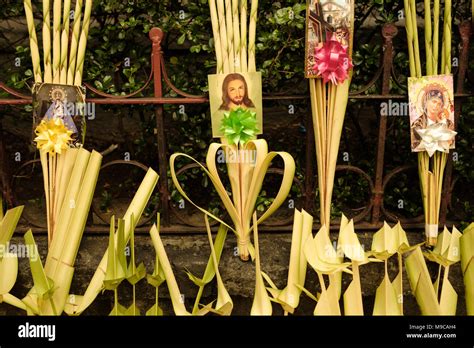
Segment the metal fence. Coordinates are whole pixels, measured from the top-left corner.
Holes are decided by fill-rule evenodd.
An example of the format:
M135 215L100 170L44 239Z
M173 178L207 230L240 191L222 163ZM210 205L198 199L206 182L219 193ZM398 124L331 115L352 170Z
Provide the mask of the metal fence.
M171 104L179 105L208 103L207 96L191 95L180 90L173 85L167 73L161 44L164 34L160 28L154 28L148 33L152 46L151 69L146 83L138 90L128 95L117 96L104 93L86 84L86 88L97 97L87 98L87 102L105 105L130 105L134 104L153 105L156 118L156 136L157 144L156 155L160 177L158 186L160 203L157 207L161 213L163 230L170 232L200 231L202 228L188 220L185 214L178 213L171 203L168 182L168 165L164 105ZM360 168L350 165L338 165L336 170L353 172L360 176L360 180L365 180L368 184L370 198L360 213L353 217L357 229L378 229L384 220L401 222L406 228L420 228L424 226L422 215L414 218L404 219L384 207L384 191L388 184L396 175L409 170L413 170L413 166L405 165L395 168L389 172L384 172L384 160L387 125L387 117L380 115L377 142L375 176L372 177ZM382 63L368 84L359 90L350 94L350 99L365 100L405 100L408 96L390 94L390 82L399 83L393 66L394 48L393 41L399 31L393 23L382 26L383 52ZM315 166L314 135L312 131L306 131L305 175L303 183L295 178L295 182L303 193L303 199L300 205L313 214L318 215L315 206ZM471 22L462 22L459 27L462 42L457 73L457 83L455 87L455 121L459 119L463 99L471 95L464 93L463 85L468 67L469 40L471 33ZM0 172L3 195L6 201L12 205L16 202L14 182L15 173L39 160L32 160L13 170L8 165L6 150L0 122ZM454 223L446 220L447 211L451 201L451 195L454 185L452 156L449 156L444 179L440 217L440 225ZM11 97L0 100L0 105L19 105L31 103L31 96L20 93L0 81L0 89L8 93ZM291 217L272 221L261 227L262 230L291 230L292 221ZM112 161L104 164L102 168L118 165L132 165L147 171L147 165L134 161ZM264 100L286 100L309 99L306 95L264 96ZM381 82L382 88L380 94L366 94L371 87ZM309 110L305 120L307 130L312 130L312 118ZM96 225L89 225L88 231L106 231L107 227ZM153 95L149 97L136 97L141 93L149 90L153 84ZM163 97L165 88L174 91L178 97ZM100 209L93 205L92 210L102 221L107 222L101 216ZM192 164L179 169L179 173L194 167ZM26 223L45 229L34 221L27 221ZM141 226L146 226L152 217L141 222ZM274 169L271 173L278 174L280 170ZM334 221L333 228L337 228L337 221Z

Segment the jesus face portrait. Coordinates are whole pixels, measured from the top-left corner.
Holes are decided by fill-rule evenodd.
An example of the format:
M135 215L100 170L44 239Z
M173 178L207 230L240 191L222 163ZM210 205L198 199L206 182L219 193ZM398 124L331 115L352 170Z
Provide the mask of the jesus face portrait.
M250 108L254 108L255 106L253 102L248 95L248 88L247 83L245 79L241 74L236 73L232 73L227 75L222 84L222 103L218 110L224 110L228 111L240 107L245 109Z

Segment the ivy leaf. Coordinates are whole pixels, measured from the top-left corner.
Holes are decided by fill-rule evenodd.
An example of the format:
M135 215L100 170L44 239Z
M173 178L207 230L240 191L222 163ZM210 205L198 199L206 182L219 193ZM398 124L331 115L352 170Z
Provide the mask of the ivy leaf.
M186 34L184 32L178 39L177 41L178 45L182 45L184 42L186 38Z
M257 127L256 113L248 109L239 108L236 109L229 112L224 113L224 116L220 130L224 133L224 135L228 141L236 145L240 143L243 145L244 144L256 136L257 132L259 131Z

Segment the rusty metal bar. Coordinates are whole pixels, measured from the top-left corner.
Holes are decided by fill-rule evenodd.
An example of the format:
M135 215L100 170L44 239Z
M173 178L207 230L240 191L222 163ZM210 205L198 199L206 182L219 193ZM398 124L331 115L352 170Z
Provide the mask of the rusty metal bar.
M5 138L3 134L2 120L0 118L0 171L1 169L0 176L0 181L2 184L2 188L1 193L7 205L11 208L14 204L14 200L10 182L11 175L10 174L10 168L6 154L5 146L4 141Z
M158 156L159 180L160 205L163 225L167 227L170 223L169 201L168 182L167 173L168 169L167 154L167 149L165 131L163 112L163 105L157 105L155 109ZM149 33L149 37L152 42L152 56L154 80L154 94L155 98L162 98L162 55L161 44L164 34L160 28L152 28Z
M121 97L119 98L86 98L86 102L104 105L141 105L151 105L155 104L159 105L174 104L199 104L208 102L208 97L182 98L170 98L166 97L162 98L150 97L145 97L133 98ZM408 100L408 95L384 95L380 94L368 95L354 95L350 94L348 99L361 100L386 100L390 99L395 100ZM283 97L271 95L273 96L263 96L263 101L302 100L309 99L309 96L293 95L288 95ZM0 105L26 105L31 104L33 98L29 97L28 98L14 99L0 98ZM455 99L462 99L472 97L472 94L466 93L455 93L454 95Z
M379 116L380 121L379 128L376 160L375 183L373 194L373 206L371 223L376 224L380 221L380 209L383 198L383 190L382 186L383 180L384 158L387 123L387 115L380 115ZM394 24L389 23L384 25L382 28L383 44L384 48L383 65L382 90L382 95L388 95L390 91L390 81L392 68L393 54L393 38L397 35L398 31Z

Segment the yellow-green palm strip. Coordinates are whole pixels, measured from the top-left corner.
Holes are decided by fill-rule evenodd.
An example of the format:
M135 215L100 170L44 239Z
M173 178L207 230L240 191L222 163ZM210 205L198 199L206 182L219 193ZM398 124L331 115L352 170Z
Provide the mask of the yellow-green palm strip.
M31 0L24 0L24 6L29 36L32 61L34 77L37 84L43 82L42 79L41 69L40 62L40 58L37 39L34 22L32 9Z
M74 18L73 22L71 42L69 56L69 61L67 73L67 84L71 86L74 82L75 68L76 67L77 49L79 40L82 10L83 0L77 0L74 12Z
M230 73L229 62L229 57L227 32L225 19L224 0L217 0L217 7L219 27L220 36L223 61L223 73Z
M217 73L220 74L224 72L223 63L223 58L221 45L221 40L219 32L219 23L217 15L216 2L215 0L209 0L210 13L213 33L214 44L215 48L216 56Z
M69 33L69 14L70 10L71 0L64 0L63 16L63 20L61 38L61 45L60 68L60 84L67 84L68 53Z
M234 45L234 35L233 24L232 7L231 0L225 0L225 8L226 22L226 26L228 42L228 46L229 66L230 71L232 74L235 70L234 65L235 67Z
M251 6L250 18L249 31L249 35L248 58L248 72L256 72L255 51L256 28L258 12L258 0L253 0Z
M237 0L232 0L232 6L233 24L234 42L234 61L233 63L235 72L242 72L241 57L241 45L239 21L239 9L238 5L239 1Z
M42 30L43 40L43 50L44 72L44 82L48 83L52 83L51 59L51 32L50 25L51 27L50 18L50 0L43 0L43 26Z
M61 0L54 0L53 15L53 83L60 83L60 72L61 50L60 51L61 44Z
M86 0L82 29L79 44L77 56L77 62L75 76L74 81L74 85L80 86L82 82L82 76L85 57L85 53L90 22L90 18L92 6L92 0Z
M241 56L240 60L241 68L241 72L248 72L247 55L247 0L241 0L240 3L240 42L241 46L240 50Z

